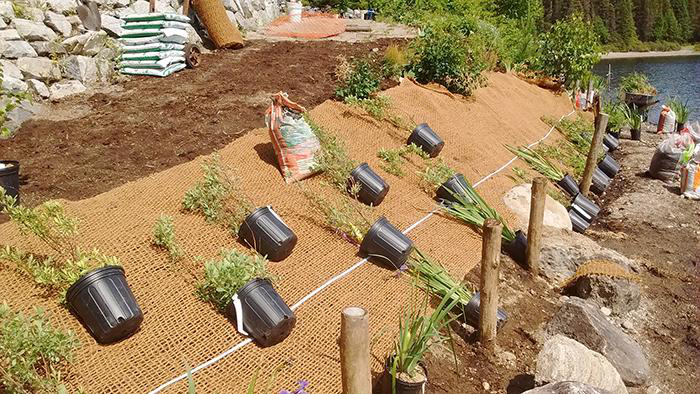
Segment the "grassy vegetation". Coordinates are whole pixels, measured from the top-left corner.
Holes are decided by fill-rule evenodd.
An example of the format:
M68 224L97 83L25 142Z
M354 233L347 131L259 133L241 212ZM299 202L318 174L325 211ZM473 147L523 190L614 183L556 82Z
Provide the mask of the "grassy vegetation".
M342 141L335 136L328 133L316 123L305 113L304 118L305 120L319 140L321 147L321 152L314 157L315 163L314 170L322 172L325 180L337 189L344 193L348 193L354 197L359 191L359 185L353 185L348 191L348 183L352 170L359 164L350 158L346 151Z
M513 174L507 176L517 184L532 183L533 179L524 169L517 167L512 167ZM568 206L570 202L566 195L559 189L555 187L547 187L547 194L552 198L560 203L564 206Z
M183 257L183 252L176 239L172 216L162 215L156 220L154 227L154 235L153 244L167 251L169 255L171 262L175 262Z
M403 166L406 162L406 158L413 154L423 159L428 159L429 155L416 145L412 143L412 144L393 149L386 149L382 148L378 151L377 155L383 162L380 166L382 169L391 174L402 178L405 174Z
M423 170L418 172L421 180L420 183L420 187L427 193L431 194L443 183L456 173L453 169L448 166L440 157L435 159L430 159L426 160L426 164Z
M620 81L619 88L621 99L624 99L624 94L627 93L646 94L655 95L657 92L656 88L650 83L648 78L645 74L634 72L624 76Z

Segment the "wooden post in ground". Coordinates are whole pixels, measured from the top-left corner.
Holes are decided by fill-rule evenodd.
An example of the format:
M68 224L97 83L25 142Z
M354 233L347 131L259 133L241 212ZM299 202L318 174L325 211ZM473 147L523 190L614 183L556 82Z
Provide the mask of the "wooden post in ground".
M588 197L593 174L598 161L598 152L601 146L604 134L608 121L608 115L604 113L600 112L595 120L595 128L583 175L579 187L580 191L584 196Z
M151 13L155 12L156 0L149 0L149 13Z
M542 234L546 195L547 179L543 177L536 177L532 183L530 212L527 239L528 243L526 253L528 267L531 273L535 276L539 274L540 245Z
M367 313L363 308L357 307L347 307L342 311L341 324L340 347L341 363L342 385L342 394L371 394L372 388L370 361L368 318Z
M499 261L500 257L502 225L498 220L492 219L487 219L483 225L482 246L481 272L480 289L480 319L479 326L480 338L482 346L491 354L495 353L497 326L498 294L499 270Z
M190 0L184 0L183 3L183 15L188 16L189 14Z

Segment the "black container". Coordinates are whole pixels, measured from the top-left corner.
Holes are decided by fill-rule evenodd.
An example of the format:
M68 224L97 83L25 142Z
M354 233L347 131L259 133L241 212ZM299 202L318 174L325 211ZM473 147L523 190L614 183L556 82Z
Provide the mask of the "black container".
M479 327L480 309L480 292L476 292L472 297L467 304L464 309L464 315L466 323L467 323L473 327L478 328ZM499 330L506 324L508 317L507 313L501 308L498 308L497 313L497 329Z
M561 179L557 183L560 187L572 197L573 197L579 194L579 187L573 177L567 174Z
M593 218L597 217L600 212L600 207L592 201L583 195L579 193L576 197L572 202L572 207L575 206L579 208L589 216Z
M619 146L619 139L612 135L612 134L609 133L604 136L603 142L605 147L606 146L607 147L609 151L615 151Z
M412 143L418 146L431 157L437 157L443 148L445 143L429 126L427 123L422 123L417 126L407 140L407 145Z
M606 155L598 164L598 168L610 178L613 178L619 172L620 168L619 164L610 155Z
M18 161L6 160L0 160L0 163L11 166L0 169L0 186L6 190L6 194L15 198L16 200L16 205L20 205L19 186L19 174L20 164ZM2 208L0 205L0 209Z
M272 346L279 343L289 336L295 325L296 321L295 315L274 288L268 279L254 279L242 287L236 294L240 302L242 327L248 335L252 337L260 346L265 347ZM238 322L238 318L235 303L231 302L227 307L226 314L231 321Z
M685 123L677 123L676 128L676 132L679 133L685 128Z
M573 231L580 233L584 233L591 224L583 218L571 207L568 212L570 219L572 223L572 227Z
M618 141L620 137L620 130L616 130L618 131L611 131L607 133Z
M402 380L397 376L395 380L396 389L394 394L424 394L427 389L428 372L422 363L419 363L420 368L422 368L425 375L425 380L421 382L407 382ZM391 375L393 360L393 356L386 359L385 364L384 380L381 392L383 394L391 394L395 391L392 390L392 375Z
M389 185L377 174L371 169L367 163L362 163L351 172L348 182L348 191L354 184L358 184L360 187L357 197L358 200L367 205L377 206L383 201L389 190Z
M602 194L607 188L611 180L600 168L596 167L594 170L592 177L591 190L594 193L598 195Z
M628 105L633 105L639 107L645 107L650 106L656 103L654 95L642 94L625 92L625 103Z
M272 261L281 261L290 255L297 242L297 237L270 206L258 208L248 215L241 225L238 232L239 237L247 244L259 253Z
M395 269L400 269L407 259L413 248L413 242L389 222L385 217L380 217L372 226L365 236L360 246L360 252L377 261L381 261L385 263L390 263Z
M632 140L640 141L641 139L641 129L630 129L631 137Z
M512 241L502 243L502 251L512 258L515 261L520 264L525 264L526 262L527 236L520 230L515 232L516 238Z
M123 268L118 266L106 266L91 271L84 275L69 288L66 295L66 300L70 309L80 320L96 340L100 343L111 343L129 336L136 332L143 320L143 314L126 280Z
M469 186L463 174L457 173L444 182L436 191L436 197L442 201L455 202L459 201L458 195L469 201L472 202L468 195Z

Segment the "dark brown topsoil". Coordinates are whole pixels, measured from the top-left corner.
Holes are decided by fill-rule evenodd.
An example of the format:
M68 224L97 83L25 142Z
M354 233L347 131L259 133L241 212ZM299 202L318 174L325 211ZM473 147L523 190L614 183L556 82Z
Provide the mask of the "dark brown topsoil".
M246 48L236 51L221 51L203 56L201 67L193 70L187 69L166 78L139 77L101 92L70 98L60 103L48 106L41 119L26 122L11 140L0 140L0 158L21 160L21 190L23 201L31 205L53 198L76 200L96 195L128 182L168 168L219 149L252 129L265 126L264 115L271 94L281 91L287 92L292 100L311 108L334 96L335 87L334 72L339 54L348 57L369 54L375 47L381 51L394 40L385 39L367 43L321 42L251 42Z
M652 375L649 388L628 388L630 393L696 393L700 361L700 296L700 202L680 198L677 181L670 185L648 177L645 173L660 137L645 133L643 143L625 140L614 156L622 166L622 171L613 181L600 203L604 209L601 215L588 232L601 245L615 250L639 262L643 299L641 308L625 317L615 319L616 324L627 319L634 327L625 331L638 341L648 357ZM429 375L429 393L519 393L533 387L537 353L541 348L538 331L558 309L560 294L540 279L534 279L510 259L501 257L501 297L518 300L508 307L509 322L498 334L498 356L489 358L479 350L478 333L461 333L455 340L459 361L457 369L449 352L435 351L426 358ZM473 284L479 284L479 271L474 269L467 278ZM504 351L512 353L515 357L504 357Z

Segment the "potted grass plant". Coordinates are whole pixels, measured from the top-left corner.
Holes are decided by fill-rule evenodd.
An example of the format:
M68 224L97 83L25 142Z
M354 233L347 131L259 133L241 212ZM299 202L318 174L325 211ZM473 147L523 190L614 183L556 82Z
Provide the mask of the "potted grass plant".
M0 188L4 188L7 195L14 197L16 200L16 204L20 204L19 187L19 176L20 164L18 161L10 160L0 160ZM0 203L0 209L2 206Z
M241 334L252 337L259 344L264 347L272 346L281 342L290 334L296 323L296 317L272 285L272 276L268 271L266 266L267 262L265 258L258 255L252 256L237 250L221 250L220 259L208 261L204 267L204 278L197 286L197 295L204 301L209 302L234 323Z
M685 125L693 111L690 107L687 99L684 103L679 97L675 97L669 100L668 106L673 110L676 115L676 119L677 123L676 130L678 132L682 131L685 127Z
M236 235L246 244L272 261L282 261L291 254L297 242L297 237L276 212L269 206L256 207L245 194L238 179L232 175L232 170L222 165L217 154L202 163L204 177L186 192L183 201L184 210L202 214L208 222L223 225Z
M641 116L638 111L631 106L625 105L623 107L623 111L630 127L631 139L639 141L641 138L642 114Z
M315 156L314 170L323 173L325 178L330 184L367 205L376 206L381 203L389 191L389 186L366 162L358 164L349 157L341 141L324 130L305 114L305 119L319 140L321 147L321 152Z
M17 204L15 198L7 194L4 189L0 187L0 207L19 227L21 233L33 235L52 251L52 256L41 258L9 246L0 251L0 259L9 262L21 272L30 277L50 294L56 295L62 304L68 307L78 318L99 343L111 343L129 336L136 332L143 320L143 314L126 280L125 273L117 258L104 255L97 250L86 252L76 247L77 222L66 215L62 205L52 200L32 209Z
M323 215L326 225L347 241L359 247L361 253L377 261L390 264L393 268L398 269L402 268L413 248L413 242L386 219L382 216L371 224L369 208L358 204L353 204L353 200L344 197L335 203L305 189L304 193L311 203L316 211Z
M451 340L449 336L442 334L442 330L449 329L449 324L455 319L449 315L455 307L458 301L449 294L445 296L431 314L427 316L428 294L420 305L409 308L399 320L399 332L395 342L392 354L387 357L385 364L385 391L394 394L420 394L425 393L428 379L428 373L423 363L424 355L433 347L442 345Z
M515 261L521 264L526 264L527 236L520 230L515 231L511 230L504 218L483 199L473 187L470 183L465 180L466 188L465 195L456 194L454 197L455 201L450 204L443 204L442 209L444 213L456 219L461 221L475 229L475 231L481 231L484 223L489 218L497 220L502 223L503 227L502 232L502 250L507 254Z
M571 175L566 174L553 164L553 163L533 149L526 147L517 148L507 145L506 146L507 149L524 161L532 168L555 183L571 196L574 197L579 193L578 185Z

